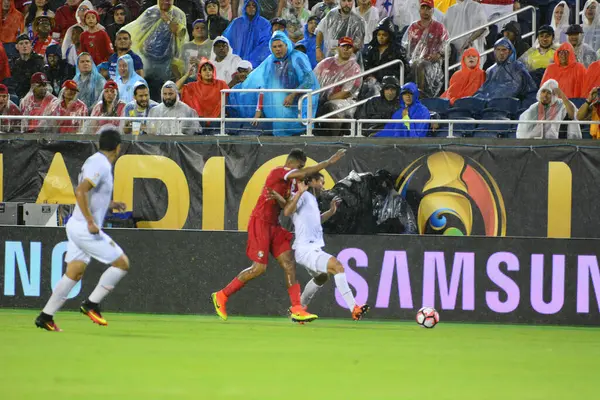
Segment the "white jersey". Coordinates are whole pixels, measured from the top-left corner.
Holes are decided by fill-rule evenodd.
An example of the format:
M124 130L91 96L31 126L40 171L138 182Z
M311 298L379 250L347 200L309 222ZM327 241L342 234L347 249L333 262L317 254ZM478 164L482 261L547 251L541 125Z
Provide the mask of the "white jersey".
M317 200L314 195L306 191L301 196L297 203L297 207L295 212L292 217L295 229L295 240L293 245L293 249L305 247L310 247L319 248L324 247L323 232L321 221L321 214L319 209Z
M107 157L99 151L86 160L82 168L79 176L78 183L88 180L94 187L89 191L88 206L90 211L97 226L101 228L110 205L113 191L113 181L112 166ZM86 220L78 205L77 205L70 220L75 222L86 223Z

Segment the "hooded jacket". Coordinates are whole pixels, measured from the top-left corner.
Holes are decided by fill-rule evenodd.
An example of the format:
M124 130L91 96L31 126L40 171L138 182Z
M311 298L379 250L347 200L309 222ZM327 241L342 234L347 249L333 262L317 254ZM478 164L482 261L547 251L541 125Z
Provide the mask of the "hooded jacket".
M355 117L357 119L392 119L393 114L397 111L399 103L400 89L400 85L397 78L393 77L393 84L389 78L385 78L383 84L380 95L371 99L357 110ZM384 124L367 123L363 123L363 128L366 132L371 133L384 127ZM397 92L395 98L389 101L385 97L384 93L385 89L390 87L395 88Z
M575 52L571 44L567 42L562 44L554 54L554 63L549 65L546 70L542 79L542 85L547 81L552 79L558 82L558 85L568 98L582 98L587 96L585 89L585 83L586 69L581 63L577 62ZM559 51L568 51L568 60L566 66L560 66Z
M244 60L250 61L255 67L261 64L263 60L269 56L270 52L269 41L271 37L271 23L260 15L260 6L257 0L245 0L242 16L233 20L223 34L228 39L233 52ZM256 15L251 19L247 16L246 8L250 1L255 2L257 9Z
M529 44L522 40L521 35L521 31L518 22L515 21L511 21L505 25L502 32L506 31L514 33L515 37L515 41L512 46L516 49L516 57L519 58L523 54L530 48Z
M478 52L475 48L468 48L463 54L461 61L461 69L451 76L448 90L439 97L441 97L449 99L452 105L458 99L466 97L473 96L485 81L486 77L485 73L480 66L480 56ZM470 69L466 64L466 56L477 56L477 63L474 69Z
M199 117L210 118L216 118L220 116L221 110L221 89L229 89L228 85L225 81L217 79L216 68L212 62L204 58L199 64L197 76L197 80L193 82L184 85L181 94L182 101L196 111ZM201 78L201 73L202 67L207 64L213 66L213 79L211 83L204 82Z
M386 124L383 130L373 136L377 137L425 137L429 129L429 123L415 123L407 121L403 121L403 112L407 107L401 95L400 96L400 109L397 110L391 118L395 120L402 120L398 123L390 123ZM419 91L415 83L410 82L402 86L401 92L407 90L413 94L413 103L408 108L408 116L410 120L419 119L423 120L430 119L430 114L428 109L419 102Z
M137 83L141 82L148 86L146 80L136 73L134 65L133 59L128 53L118 58L117 67L118 72L118 63L121 61L126 61L128 68L128 77L125 83L123 80L123 78L119 75L116 81L118 85L120 99L127 103L128 103L134 99L134 88Z
M206 19L207 23L207 27L209 38L213 40L217 37L223 35L223 33L227 28L229 24L229 21L221 16L220 15L220 4L218 0L207 0L205 3L205 9L208 4L216 4L218 8L218 11L216 15L207 15Z
M62 53L60 45L56 44L47 47L45 56L46 64L44 68L44 72L52 87L53 94L58 95L65 80L73 79L75 72L75 67L69 64L64 60L62 58ZM57 67L51 68L48 61L48 55L54 55L58 56L58 62Z
M405 71L409 70L409 66L405 51L399 43L397 36L396 28L392 21L392 17L387 17L382 19L377 27L373 32L373 37L370 43L364 48L363 53L364 70L366 71L396 59L400 59L404 63ZM374 76L380 83L384 76L394 76L400 79L398 64L375 72ZM389 35L389 40L387 48L381 55L379 51L379 44L377 37L379 31L386 31Z
M0 7L0 41L3 43L14 43L16 39L19 34L25 33L24 18L23 14L16 9L15 5L14 0L10 0L10 6L7 15L3 15L3 7ZM7 19L2 23L5 17Z

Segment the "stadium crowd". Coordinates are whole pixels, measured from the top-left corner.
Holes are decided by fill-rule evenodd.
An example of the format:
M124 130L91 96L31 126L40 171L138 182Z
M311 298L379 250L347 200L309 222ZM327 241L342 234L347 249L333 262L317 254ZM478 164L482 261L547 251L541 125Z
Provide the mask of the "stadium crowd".
M0 119L0 133L25 132L95 133L104 124L120 125L126 134L212 134L219 130L219 122L186 120L179 129L174 122L152 122L146 117L215 118L221 117L221 89L318 89L399 58L405 64L405 76L400 77L398 65L385 68L313 96L313 116L331 115L335 118L394 119L398 123L364 125L364 133L377 137L419 137L446 134L436 123L411 123L416 119L464 119L466 123L455 128L467 135L493 131L494 127L477 127L468 122L477 119L547 120L555 123L499 127L500 136L510 129L519 137L582 138L582 130L576 124L559 124L564 120L600 120L600 8L596 0L588 0L582 7L582 24L575 24L574 1L510 0L365 0L176 0L92 0L2 0L0 15L0 115L134 117L140 120L96 120ZM301 93L269 92L235 92L227 94L227 117L252 118L252 122L227 123L228 134L249 134L298 135L307 129L300 122L265 122L260 118L297 118ZM474 29L526 5L538 7L536 40L532 47L522 38L521 31L532 22L511 17L499 26L491 26L452 42L450 60L461 64L444 91L444 51L448 39ZM349 128L343 124L316 124L316 135L344 135ZM599 124L583 130L593 138L600 138ZM364 105L347 109L358 101L371 98ZM480 53L493 46L493 52L486 57Z

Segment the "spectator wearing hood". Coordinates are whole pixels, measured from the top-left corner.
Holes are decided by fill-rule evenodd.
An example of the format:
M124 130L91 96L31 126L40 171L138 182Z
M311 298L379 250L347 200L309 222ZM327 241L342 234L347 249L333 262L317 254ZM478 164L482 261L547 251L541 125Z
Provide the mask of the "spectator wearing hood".
M91 56L87 53L83 52L78 56L75 77L72 79L78 84L79 94L79 99L83 101L89 109L92 109L99 97L103 89L105 82L105 80L98 71Z
M274 18L280 15L280 8L281 0L257 0L260 11L260 15L269 21ZM232 0L232 10L234 14L233 17L237 17L243 14L245 3L238 0Z
M211 40L215 40L218 36L222 36L229 24L229 20L223 18L220 14L220 5L219 0L207 0L205 3L207 28L208 30L208 35Z
M196 20L204 18L205 15L204 2L199 0L168 0L173 5L174 5L185 14L186 26L187 32L191 32L191 23ZM155 5L156 5L156 0L143 0L142 5L142 11L145 11ZM186 36L185 41L189 40L190 38Z
M407 60L405 51L399 43L397 36L396 28L392 21L392 17L387 17L383 19L372 33L372 38L371 42L367 44L363 50L363 61L365 71L369 70L394 60L399 59L404 63L405 69L409 65ZM398 64L393 66L374 72L372 77L381 82L384 76L395 76L400 79Z
M552 121L557 123L547 124L539 124L519 123L516 135L518 139L544 138L545 139L556 139L560 138L561 126L559 122L564 120L567 115L570 120L574 120L577 109L564 92L559 87L560 83L552 79L543 83L537 94L537 102L532 105L520 115L519 121ZM582 135L578 124L569 124L566 129L568 139L581 139Z
M384 129L372 136L375 137L425 137L429 129L429 123L415 123L410 120L430 120L430 111L423 105L419 102L419 91L417 86L414 82L410 82L402 86L400 93L400 108L393 114L392 119L402 121L397 123L389 123L385 125Z
M125 55L130 55L133 61L135 71L139 76L144 77L144 67L142 59L131 49L132 42L130 33L127 31L122 29L117 34L115 42L115 52L109 57L107 62L101 64L98 68L102 75L108 80L108 79L116 81L119 75L118 72L118 59Z
M567 41L567 30L570 24L570 9L566 1L560 1L554 8L553 12L550 26L553 28L555 36L555 41L558 45Z
M600 6L596 0L588 0L585 4L583 10L583 19L584 43L588 44L596 53L600 48Z
M529 44L522 40L521 35L520 27L518 22L512 21L505 25L502 31L503 36L511 41L515 49L517 58L521 57L530 47Z
M12 59L10 65L10 69L15 86L16 86L14 91L19 98L23 98L29 91L31 78L34 73L43 71L44 67L44 58L34 52L33 52L31 40L27 34L22 34L17 39L16 49L19 53L19 56Z
M577 113L577 120L584 121L595 121L599 123L590 125L590 134L592 138L596 139L600 139L600 89L598 87L594 87L589 93L584 104L580 108Z
M42 15L35 18L32 26L34 34L34 38L32 42L33 50L36 53L42 56L45 56L45 53L48 46L59 44L51 35L52 30L54 26L54 17Z
M600 87L600 61L596 61L587 68L585 81L584 86L584 93L587 94L591 92L595 88Z
M319 23L316 30L317 36L316 42L317 46L316 55L317 53L317 61L321 61L327 57L333 56L339 39L343 37L349 37L353 40L355 52L361 50L364 44L365 32L365 21L354 9L354 0L340 0L340 6L335 8L322 19Z
M94 106L91 112L91 117L119 117L123 116L124 110L126 103L120 99L117 82L110 80L105 83L105 85L99 100ZM119 127L121 121L117 120L89 120L85 126L85 134L96 134L100 128L106 125L111 125Z
M468 48L463 54L461 61L461 69L451 76L449 87L440 97L449 99L452 106L457 99L473 96L484 83L486 78L485 72L481 69L480 56L478 52L475 48Z
M535 83L524 65L516 59L515 49L510 41L506 38L501 38L494 44L494 52L496 63L486 70L486 80L482 87L477 91L474 97L481 98L485 100L496 98L506 98L510 97L525 98L537 91Z
M287 21L287 25L288 35L293 42L296 43L303 38L303 28L311 16L309 11L305 8L305 4L304 0L293 0L291 6L285 7L282 12L282 18Z
M214 40L210 60L216 69L217 78L224 81L229 84L232 80L233 76L242 60L239 56L233 54L232 50L226 37L220 36Z
M319 20L316 16L310 16L307 22L304 26L304 38L296 43L297 47L299 45L304 47L305 53L308 57L310 62L313 69L317 66L316 51L316 30Z
M44 68L44 72L50 83L54 95L58 95L64 82L73 78L75 74L75 67L63 60L61 54L61 49L59 44L50 45L46 50L46 64Z
M78 25L78 21L76 17L76 12L79 6L83 2L80 0L66 0L65 4L56 10L56 25L55 30L60 33L60 38L64 40L67 30L74 25Z
M314 5L311 9L311 14L321 20L326 17L331 10L338 6L338 0L324 0Z
M17 105L10 100L9 92L7 86L0 84L0 116L12 116L22 115L21 111ZM9 119L3 119L0 117L0 133L12 133L20 131L21 127L21 120Z
M450 37L454 37L486 24L488 20L482 5L478 1L470 0L457 0L455 4L448 9L443 19L443 24L446 28ZM474 47L480 55L485 49L485 39L489 32L489 28L483 28L468 36L456 40L452 44L458 52L459 57L466 49ZM481 67L485 62L485 56L480 57Z
M106 31L110 39L111 43L115 43L117 34L129 21L128 16L129 15L128 10L126 6L122 4L118 4L111 9L112 15L112 23L107 24Z
M586 43L584 43L584 33L583 28L579 25L576 24L569 26L566 33L568 38L568 42L572 45L575 51L576 57L578 62L582 63L586 68L590 65L597 60L597 55L595 51Z
M0 41L3 43L15 43L17 40L17 36L25 32L24 18L23 14L16 9L14 0L2 0L2 6L0 9Z
M557 82L561 92L564 92L568 98L581 98L586 96L585 83L586 69L581 63L577 62L573 47L568 43L563 43L554 54L554 63L548 66L542 80L542 84L549 80L554 80Z
M20 108L23 115L30 116L40 116L45 115L46 110L56 97L52 95L49 89L49 83L45 75L41 72L37 72L31 76L30 85L30 89L26 96L20 100ZM21 131L25 133L34 133L40 123L40 119L22 119Z
M398 108L400 91L400 81L394 76L385 76L382 80L382 88L379 96L372 98L363 105L359 107L355 116L358 119L391 119ZM380 123L363 123L363 131L365 136L369 136L384 128L384 124Z
M228 40L233 53L245 60L249 61L255 66L260 65L269 53L269 40L271 36L271 26L269 21L260 15L260 7L256 0L245 0L243 12L243 15L233 20L223 34Z
M63 58L74 65L75 65L77 56L82 52L81 45L82 45L81 36L83 33L89 29L85 22L85 12L92 10L96 10L90 0L83 0L77 8L76 17L77 23L68 28L63 38L62 43ZM105 28L101 25L97 25L99 29L103 30ZM76 52L72 51L76 49Z
M236 85L245 81L248 75L249 75L253 68L252 64L248 61L242 60L239 64L236 72L232 75L232 79L228 86L233 87Z
M526 51L519 59L526 67L535 82L539 85L547 67L554 61L555 52L558 47L554 42L555 31L551 26L545 25L538 29L538 36L534 46Z
M179 99L179 95L177 85L171 81L166 81L161 90L162 99L162 103L151 109L148 115L151 118L160 117L183 118L198 118L197 112ZM158 135L176 135L179 130L179 124L181 134L186 135L193 135L201 132L200 123L196 120L188 120L180 122L170 121L150 121L148 133Z
M355 11L362 17L365 22L365 29L364 42L365 44L370 43L373 37L373 32L377 27L380 21L379 13L378 9L372 6L371 0L357 0L358 7Z
M126 104L123 112L123 116L128 117L138 117L138 120L121 120L121 128L125 134L131 134L135 135L146 134L148 130L147 118L152 108L156 107L158 103L150 99L150 94L148 86L144 82L139 82L134 88L134 100Z
M127 103L131 102L134 98L133 92L137 84L141 82L147 86L148 85L145 79L137 74L134 69L134 63L132 57L126 53L118 59L118 73L119 75L116 81L118 85L119 91L120 99Z
M181 54L181 58L174 69L174 75L179 79L185 71L189 70L191 65L197 66L201 58L210 58L213 46L213 41L208 38L208 33L206 21L202 19L198 19L192 25L192 32L193 40L184 44ZM194 71L190 79L194 80L198 71Z
M88 116L88 109L84 102L78 99L78 95L79 91L77 83L73 80L68 80L63 83L61 91L57 99L56 97L44 112L44 117L49 116L76 116L81 117ZM84 120L53 120L43 119L38 128L42 131L47 131L53 133L68 134L79 133L83 133L83 129Z

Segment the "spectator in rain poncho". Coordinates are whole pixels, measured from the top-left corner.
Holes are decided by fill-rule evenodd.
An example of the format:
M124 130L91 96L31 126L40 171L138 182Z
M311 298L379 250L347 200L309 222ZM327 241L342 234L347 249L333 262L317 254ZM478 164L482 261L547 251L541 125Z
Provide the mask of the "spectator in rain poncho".
M78 55L82 52L81 47L81 43L80 39L83 32L83 27L75 24L69 32L71 44L65 49L65 42L61 45L62 49L61 51L64 59L71 65L74 66L76 65Z
M227 28L229 24L229 20L222 17L220 12L221 8L219 0L207 0L205 3L205 9L207 16L206 20L207 20L208 35L211 40L213 40L217 37L223 35L223 33Z
M105 80L98 71L90 55L84 52L79 55L77 59L76 72L75 77L72 79L77 83L79 91L79 99L83 101L88 108L88 109L92 109L103 89L105 82Z
M383 130L372 136L377 137L425 137L429 129L429 123L414 123L409 121L414 120L426 120L430 119L430 113L428 109L419 102L419 91L415 83L409 82L402 87L400 93L400 109L397 110L392 117L392 119L401 121L397 123L390 123L386 124Z
M569 119L574 120L577 109L574 105L559 88L559 84L554 80L551 79L544 83L537 93L537 102L532 105L520 115L519 121L533 121L538 120L558 122L551 124L535 124L519 123L516 134L517 138L524 139L534 138L559 139L561 125L559 122L564 120L568 114ZM567 137L570 139L581 139L581 132L578 124L569 124L567 127Z
M77 44L73 38L73 31L75 27L79 27L83 32L88 30L84 17L85 13L90 10L96 10L92 3L88 0L84 0L79 4L77 8L76 15L77 24L71 26L67 29L62 42L62 51L63 59L70 61L77 57L78 53L75 51L76 54L71 53L74 51L72 45L80 45L80 34L77 38ZM103 25L98 24L99 29L104 29ZM73 66L75 64L72 62Z
M123 28L131 34L132 45L131 49L141 57L144 65L144 76L152 87L155 83L159 88L161 84L172 76L171 67L172 61L180 54L182 46L188 38L186 26L186 16L184 12L173 4L172 0L158 0L156 5L147 9L135 20Z
M210 58L213 47L213 40L208 39L208 33L206 21L202 19L198 19L192 23L192 32L193 40L184 44L178 60L178 67L176 72L174 71L177 78L180 78L182 74L189 70L191 65L195 65L197 66L201 58Z
M555 80L568 98L582 98L586 96L585 87L585 82L586 68L580 63L576 61L576 57L572 46L568 43L563 43L554 54L554 63L548 66L542 80L542 84L549 80Z
M24 17L23 14L16 9L14 0L3 0L0 9L0 41L3 43L15 43L17 37L21 34L25 33ZM4 6L8 1L8 11L4 10Z
M168 117L191 118L198 118L196 111L180 100L177 85L171 81L166 81L162 88L162 98L163 102L150 110L148 117ZM169 121L150 121L148 134L165 135L175 135L179 133L185 135L192 135L202 132L198 121L192 121L188 120L183 122Z
M17 105L11 101L8 89L4 84L0 84L0 116L13 116L22 115L21 111ZM9 119L4 119L0 117L0 133L8 133L17 132L21 130L21 120Z
M555 52L558 46L554 41L555 30L551 26L545 25L538 29L538 36L533 47L526 51L518 60L524 64L537 85L539 85L547 67L554 62L554 58Z
M512 97L525 98L536 92L537 88L532 78L524 65L516 59L516 54L511 42L506 38L501 38L494 44L494 51L496 63L486 70L486 80L482 87L477 91L474 97L481 98L487 100L495 98L503 98Z
M392 17L394 24L398 27L401 34L415 21L419 19L420 15L419 11L420 7L420 0L376 0L376 8L380 10L380 18L388 17ZM439 22L443 22L444 18L444 14L436 8L433 8L433 20Z
M357 0L358 7L354 10L365 20L365 32L364 39L363 43L370 43L373 38L373 33L379 24L381 19L379 16L379 10L371 5L371 0Z
M146 80L136 73L133 59L128 53L118 58L117 67L118 77L116 81L118 85L120 99L127 103L131 102L133 99L133 92L134 88L139 81L147 85Z
M583 12L583 21L584 43L588 44L596 53L600 48L600 7L596 0L588 0L585 4Z
M582 104L580 108L577 112L577 120L582 121L591 121L600 122L600 104L599 97L600 91L598 87L594 87L587 96L585 103ZM590 134L592 138L596 139L600 139L600 123L590 124Z
M271 36L271 25L268 19L261 16L260 7L256 0L245 0L242 12L242 16L233 20L223 34L227 39L233 53L243 59L251 62L253 66L259 66L263 60L269 56L269 39Z
M105 84L100 98L91 111L91 116L96 117L100 116L109 117L119 117L123 116L124 110L126 103L120 100L118 86L116 82L109 80ZM121 121L117 120L89 120L85 126L85 134L96 134L100 128L106 125L111 125L119 127Z
M319 22L316 31L317 37L316 41L317 47L316 53L318 62L325 58L333 56L338 44L338 40L344 37L350 37L354 43L355 51L359 51L363 47L365 34L365 21L354 9L354 0L340 0L340 6L335 8L324 18Z
M432 19L433 0L420 0L421 5L420 10L420 20L416 21L410 25L403 39L404 46L410 59L411 73L420 90L424 97L434 97L438 95L442 89L444 78L443 62L444 50L444 45L448 38L448 33L443 24Z
M57 44L49 46L46 50L46 64L44 68L44 71L52 87L53 94L57 95L59 94L63 84L66 80L73 79L75 72L75 67L62 59L60 45Z
M394 76L385 76L382 80L382 88L379 96L372 98L367 102L358 108L355 117L357 119L391 119L394 114L398 110L400 90L400 81ZM384 127L384 124L378 123L363 123L363 135L367 136L380 130Z
M586 73L586 77L584 85L584 93L587 94L591 92L595 88L600 87L600 61L596 61L590 65L587 69Z
M311 9L311 14L321 20L333 9L338 6L338 0L325 0L315 4Z
M344 37L339 40L337 55L327 58L318 64L314 71L321 87L325 87L332 84L357 75L361 73L361 69L357 62L353 52L353 40L348 37ZM321 93L317 116L321 116L355 103L361 87L362 81L361 77L354 80L338 86ZM344 131L341 123L321 123L315 134L323 136L343 136ZM356 109L354 108L334 115L332 118L338 118L343 119L352 118Z
M521 35L520 27L519 23L515 21L511 21L505 25L502 31L503 36L509 39L513 45L516 51L517 58L521 57L530 47L529 44L522 40Z
M554 40L558 45L567 41L567 30L570 25L570 9L566 1L560 1L555 7L553 11L551 24L550 24L554 31L555 36Z
M308 89L312 91L319 89L319 85L306 54L294 49L292 42L283 32L275 32L270 41L272 53L263 63L252 71L245 81L236 87L242 89L260 88L269 89ZM233 100L237 106L232 109L232 113L247 115L249 109L257 110L257 104L260 108L255 114L256 119L262 116L269 118L298 118L298 100L302 93L268 92L261 96L263 105L259 104L259 97L258 93L237 93ZM274 136L285 136L298 135L305 132L306 128L302 123L288 122L274 122L272 127ZM312 117L314 118L318 101L318 95L312 97ZM307 118L307 101L305 100L302 107L303 113L303 118Z
M51 94L51 89L46 76L42 72L37 72L31 76L31 86L29 91L25 97L20 101L20 108L23 115L32 116L40 116L44 115L45 111L56 97ZM21 128L22 132L27 133L34 133L40 123L40 119L23 119L22 121Z
M313 69L317 66L316 53L316 30L319 20L316 16L311 16L308 21L304 26L304 38L296 43L296 45L304 46L305 53L308 57L310 62Z
M212 53L210 59L215 67L217 79L222 80L229 84L231 81L242 59L233 53L228 41L226 37L220 36L214 40Z
M373 39L363 48L363 56L364 70L366 71L400 58L404 64L405 68L408 68L408 63L405 51L402 47L397 39L397 35L396 28L390 17L383 18L372 34ZM376 71L369 77L381 82L382 78L388 75L400 78L398 65L393 65L384 69Z
M88 115L88 108L82 101L78 99L78 84L73 80L68 80L63 83L62 89L57 99L53 100L43 113L44 116L74 116L83 117ZM38 129L41 131L46 131L52 133L70 134L77 133L83 133L82 130L84 124L84 120L54 120L42 119Z
M487 17L480 3L473 0L458 0L455 4L448 9L443 20L443 24L447 30L449 37L454 37L486 24L488 22ZM462 54L466 49L474 47L480 55L485 49L485 39L489 32L489 28L483 28L469 36L463 37L451 43L456 49L460 59ZM486 57L480 57L481 66L484 65Z
M258 6L260 9L260 15L269 21L274 18L278 16L279 12L280 0L258 0ZM236 17L243 14L245 5L246 7L245 1L236 0L232 0L232 7L235 11Z
M468 48L463 54L461 62L461 69L451 76L449 87L440 97L449 99L452 106L456 100L461 98L473 96L485 81L486 75L480 66L480 57L478 51L473 48Z
M597 55L595 51L586 43L584 43L584 38L583 29L580 25L574 24L567 29L567 33L568 41L573 47L575 51L576 57L578 62L582 63L586 68L590 65L597 60Z
M287 25L288 35L292 41L296 43L303 38L304 26L308 21L311 16L310 12L305 7L306 2L303 0L293 0L292 4L284 8L282 12L282 18L287 21Z

